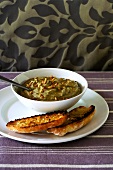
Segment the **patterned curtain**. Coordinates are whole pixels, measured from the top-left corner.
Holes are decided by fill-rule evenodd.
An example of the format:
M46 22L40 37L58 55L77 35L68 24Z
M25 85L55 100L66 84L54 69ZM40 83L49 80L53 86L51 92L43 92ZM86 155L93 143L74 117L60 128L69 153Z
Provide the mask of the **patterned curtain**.
M0 71L25 71L30 69L46 67L53 67L64 68L76 71L113 71L113 0L0 0Z

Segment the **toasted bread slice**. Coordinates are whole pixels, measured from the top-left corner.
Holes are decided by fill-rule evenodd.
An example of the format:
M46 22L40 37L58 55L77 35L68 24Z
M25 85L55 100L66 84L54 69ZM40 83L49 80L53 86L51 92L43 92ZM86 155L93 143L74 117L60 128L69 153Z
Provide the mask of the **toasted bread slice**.
M12 121L8 122L6 125L6 127L10 130L20 133L29 133L41 131L46 130L49 128L55 127L60 125L64 123L66 121L67 117L67 112L65 111L61 111L59 112L55 112L47 113L42 115L38 115L30 117L19 119Z
M68 113L68 118L64 123L63 125L57 127L51 128L46 131L49 133L53 133L54 135L63 136L68 133L71 132L73 132L81 128L90 122L93 117L95 113L95 106L91 105L91 106L87 108L88 107L81 106L72 110Z

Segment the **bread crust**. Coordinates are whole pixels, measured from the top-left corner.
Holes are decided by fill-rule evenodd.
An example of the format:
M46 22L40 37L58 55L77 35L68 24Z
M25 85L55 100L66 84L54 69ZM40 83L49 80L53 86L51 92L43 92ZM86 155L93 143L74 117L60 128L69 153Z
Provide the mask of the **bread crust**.
M66 121L67 117L67 112L65 111L61 111L59 112L55 112L47 113L43 115L38 115L30 117L19 119L12 121L8 122L6 125L6 127L10 130L20 133L30 133L46 130L49 128L55 127L60 125L64 123Z
M15 120L7 123L6 126L9 130L20 133L30 133L37 132L45 130L48 133L53 133L54 135L63 136L67 134L68 133L76 131L84 126L89 123L92 119L95 113L95 106L91 105L90 107L81 106L74 109L68 112L66 111L60 111L48 113L42 115L38 115L30 117Z
M91 106L87 108L88 107L81 106L77 108L74 109L68 113L68 118L64 124L58 127L56 127L48 129L47 130L48 133L53 133L54 135L63 136L67 134L67 133L74 132L81 128L87 124L91 121L95 113L95 106L91 105Z

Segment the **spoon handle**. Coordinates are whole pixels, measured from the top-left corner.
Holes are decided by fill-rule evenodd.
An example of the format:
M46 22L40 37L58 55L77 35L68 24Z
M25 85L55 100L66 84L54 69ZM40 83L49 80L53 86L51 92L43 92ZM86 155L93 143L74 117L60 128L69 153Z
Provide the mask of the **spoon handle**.
M15 82L7 78L0 75L0 79L4 81L8 82L16 86L24 89L29 91L30 89L24 86L22 86L22 85Z

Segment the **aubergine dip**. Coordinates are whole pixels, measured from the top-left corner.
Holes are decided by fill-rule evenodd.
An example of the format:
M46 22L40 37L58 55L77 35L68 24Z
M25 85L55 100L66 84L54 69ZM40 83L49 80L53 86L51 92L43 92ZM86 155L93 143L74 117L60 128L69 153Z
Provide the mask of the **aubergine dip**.
M30 91L24 90L19 88L18 93L22 96L33 100L44 101L56 101L68 99L72 97L76 96L81 93L81 89L80 84L76 81L68 79L62 78L57 78L53 76L49 77L38 77L32 78L26 81L21 85L23 85L31 89Z

